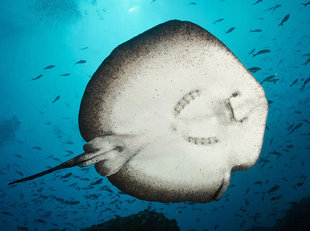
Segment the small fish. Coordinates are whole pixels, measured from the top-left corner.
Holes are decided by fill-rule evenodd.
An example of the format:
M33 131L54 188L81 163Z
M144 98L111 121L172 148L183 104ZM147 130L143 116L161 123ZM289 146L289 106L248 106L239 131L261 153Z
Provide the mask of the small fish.
M73 174L71 173L67 173L66 175L62 176L61 175L61 179L64 179L69 177Z
M43 75L44 74L41 74L37 76L38 77L32 78L32 80L36 80L41 78Z
M297 83L299 79L298 78L294 80L290 85L290 87L291 87Z
M275 83L280 80L278 79L274 79L266 81L269 82Z
M42 219L35 219L34 221L35 223L39 223L46 224L46 222Z
M250 30L250 32L262 32L262 30L260 29L253 29L255 30Z
M189 5L197 5L197 3L195 2L190 2Z
M18 154L15 154L16 157L21 158L22 158L22 156Z
M253 4L251 5L255 5L263 1L264 0L258 0Z
M253 183L256 184L261 185L262 183L262 181L257 181Z
M83 64L87 62L86 60L79 60L79 61L74 64Z
M33 148L31 149L42 150L42 148L37 146L33 146L35 147L31 147Z
M303 57L306 56L310 56L310 53L307 53L302 55Z
M287 145L286 148L293 148L295 146L291 144L292 145Z
M287 129L288 130L290 130L294 125L295 124L291 124Z
M60 75L58 76L69 76L71 74L69 73L65 73Z
M217 20L212 23L215 24L224 20L224 18L221 18Z
M271 138L270 142L269 143L270 146L273 142L274 138Z
M248 54L248 55L253 54L253 53L255 50L255 48L251 50Z
M271 154L277 155L278 157L283 155L281 153L274 150L273 152L268 152Z
M278 8L282 6L281 4L276 4L275 6L271 7L264 11L271 11L272 9L272 13Z
M270 105L275 101L270 100L268 100L268 104Z
M92 185L97 185L102 183L103 179L102 178L97 180L94 182L90 184Z
M55 65L49 65L45 67L44 70L51 69L55 67Z
M268 82L272 80L272 78L273 80L276 75L272 75L267 77L261 82L259 83L261 84L266 81Z
M270 200L274 201L272 200L278 200L283 196L281 195L273 197L272 196Z
M305 8L307 5L310 5L310 1L309 1L305 3L301 3L302 6L303 4Z
M262 69L259 67L252 67L248 69L251 73L254 73Z
M271 51L267 49L262 49L264 50L261 50L254 54L252 54L253 56L254 57L261 54L265 54L271 52Z
M17 226L18 231L28 231L28 228L25 226Z
M230 29L225 32L226 33L230 33L235 30L235 27L231 27Z
M310 75L304 82L302 87L301 88L302 91L310 81Z
M277 185L273 186L273 187L269 189L268 193L270 194L270 193L274 192L280 188L280 186L278 185Z
M51 102L54 103L60 99L60 96L58 96L60 95L56 96L56 98Z
M303 125L302 121L301 123L297 124L290 132L289 134L291 134Z
M20 175L20 176L24 176L25 175L21 172L17 170L14 171Z
M89 48L87 47L82 47L84 48L80 48L80 50L85 50Z
M302 65L306 65L310 62L310 58L306 59L308 60Z
M287 21L289 19L290 15L288 13L282 20L280 24L277 26L283 26L283 23Z
M306 119L301 120L305 122L309 124L310 124L310 121Z

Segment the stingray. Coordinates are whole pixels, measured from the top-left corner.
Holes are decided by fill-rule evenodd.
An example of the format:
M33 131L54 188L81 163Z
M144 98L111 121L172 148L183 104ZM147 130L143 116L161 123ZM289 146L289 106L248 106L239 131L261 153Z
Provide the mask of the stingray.
M79 114L79 127L82 136L87 143L83 147L84 153L46 171L11 183L21 182L45 175L56 170L76 166L84 167L94 164L96 171L103 176L107 176L110 182L123 192L143 200L165 202L207 202L220 199L229 186L231 173L238 170L246 170L253 166L258 159L262 146L268 110L267 99L263 88L230 50L219 40L200 26L186 21L172 20L158 25L120 45L106 58L91 78L86 88L81 102Z

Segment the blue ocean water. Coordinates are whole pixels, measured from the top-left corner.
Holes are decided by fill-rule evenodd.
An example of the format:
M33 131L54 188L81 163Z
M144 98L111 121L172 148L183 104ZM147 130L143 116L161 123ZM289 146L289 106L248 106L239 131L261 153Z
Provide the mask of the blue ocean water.
M56 229L75 230L103 222L118 216L127 216L148 208L162 213L170 219L176 219L181 230L247 230L254 226L273 226L281 218L294 202L310 195L310 141L310 4L305 0L262 0L234 0L83 0L2 0L0 6L1 93L0 97L0 230L49 230ZM246 67L252 70L254 76L263 86L269 102L269 110L263 148L259 160L250 170L234 172L228 189L221 200L203 204L195 203L164 203L143 201L119 192L107 179L100 176L93 167L62 170L28 182L8 186L8 182L39 172L56 165L82 152L82 147L85 143L80 134L78 126L79 105L85 88L93 73L115 47L150 28L171 19L191 21L206 29L228 46ZM271 52L253 56L263 49ZM91 185L102 178L101 184ZM55 67L43 69L51 64ZM80 59L86 62L76 64Z

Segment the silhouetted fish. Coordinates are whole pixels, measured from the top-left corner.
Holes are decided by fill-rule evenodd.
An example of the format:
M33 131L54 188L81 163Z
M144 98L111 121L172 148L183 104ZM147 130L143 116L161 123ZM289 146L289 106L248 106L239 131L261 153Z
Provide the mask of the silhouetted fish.
M248 69L251 73L254 73L262 69L259 67L252 67Z
M217 20L212 23L215 24L224 20L224 18L221 18Z
M301 3L302 6L303 4L305 8L307 5L310 5L310 1L309 1L305 3Z
M301 120L305 122L309 124L310 124L310 121L306 119Z
M71 74L69 73L65 73L60 75L58 76L69 76Z
M258 0L253 4L251 5L255 5L263 1L264 0Z
M279 185L277 185L273 186L273 187L269 189L268 193L270 193L274 192L280 188Z
M262 32L262 30L260 29L253 29L255 30L250 30L250 32Z
M49 65L45 67L44 70L51 69L55 67L55 65Z
M274 150L274 151L268 153L273 154L279 157L283 155L281 153Z
M271 7L264 11L271 11L272 9L272 13L278 8L282 6L281 4L276 4L275 6Z
M56 96L56 98L51 102L54 103L60 99L60 96L58 96L60 95Z
M304 82L301 88L302 91L310 81L310 75Z
M197 3L195 2L190 2L189 5L197 5Z
M97 180L94 182L90 184L92 185L97 185L101 183L102 183L103 179L102 178Z
M86 60L79 60L79 61L74 64L83 64L87 62Z
M273 79L275 79L273 78L277 75L272 75L267 77L262 81L260 82L261 84L266 81L269 82Z
M69 154L73 154L74 152L70 150L64 150Z
M299 187L305 184L304 183L304 182L300 182L295 185Z
M225 32L226 33L230 33L235 30L235 27L231 27L230 29Z
M33 146L35 147L31 147L33 148L31 149L42 150L42 148L37 146Z
M73 174L72 173L68 173L65 175L61 176L61 179L64 179L69 177Z
M255 50L255 48L251 50L248 54L248 55L253 54L253 53Z
M291 134L294 132L303 125L302 121L301 123L299 123L288 133Z
M20 175L20 176L24 176L25 175L21 172L17 170L14 171Z
M288 14L282 19L281 23L277 26L281 26L279 25L283 26L283 23L287 21L289 19L290 15Z
M84 48L80 48L80 50L84 50L89 48L87 47L82 47Z
M306 59L308 60L302 65L306 65L310 62L310 58Z
M299 79L298 78L294 80L290 85L290 87L291 87L297 83Z
M264 49L259 51L255 54L253 54L253 58L254 57L258 55L268 53L271 51L267 49Z
M38 77L32 78L32 80L36 80L41 78L43 75L44 74L41 74L37 76Z
M274 201L272 200L278 200L283 196L281 195L273 197L272 196L270 200Z

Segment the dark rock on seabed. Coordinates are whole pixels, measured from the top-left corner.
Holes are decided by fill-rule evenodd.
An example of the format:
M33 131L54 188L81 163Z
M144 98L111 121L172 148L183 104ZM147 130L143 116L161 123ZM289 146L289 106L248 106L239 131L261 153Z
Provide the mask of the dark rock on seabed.
M127 217L121 217L115 218L106 222L81 230L84 231L180 231L179 226L178 228L177 223L174 219L170 220L163 215L163 213L159 213L154 211L145 210L135 214L131 215Z
M271 230L276 231L304 231L309 230L310 224L310 197L307 197L302 199L298 202L291 202L292 206L286 213L284 217L278 220L277 221L276 225L273 227L253 227L249 230L247 231L267 231Z

